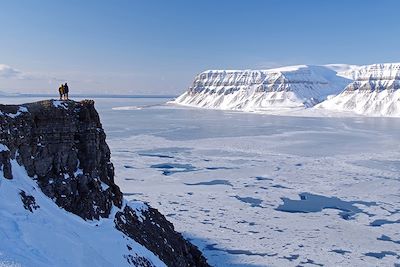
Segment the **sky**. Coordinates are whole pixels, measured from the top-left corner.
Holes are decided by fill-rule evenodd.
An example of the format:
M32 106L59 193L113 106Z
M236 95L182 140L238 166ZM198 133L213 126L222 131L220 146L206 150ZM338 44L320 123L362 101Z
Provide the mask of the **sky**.
M400 1L396 0L175 0L120 0L116 1L90 0L0 0L0 91L20 93L56 93L60 83L67 81L72 94L137 94L178 95L189 87L196 74L209 69L265 69L287 65L344 63L353 64L366 64L392 62L400 62L400 27L399 20Z

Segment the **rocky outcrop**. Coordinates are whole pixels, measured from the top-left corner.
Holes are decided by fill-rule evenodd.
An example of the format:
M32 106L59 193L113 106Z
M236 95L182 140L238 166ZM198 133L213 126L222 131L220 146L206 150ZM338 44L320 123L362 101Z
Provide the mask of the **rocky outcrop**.
M12 179L12 175L10 159L10 153L9 148L2 144L0 144L0 166L3 172L4 177L7 179Z
M20 191L21 200L25 209L30 211L31 212L32 212L37 209L41 207L40 206L36 204L36 201L34 197L30 195L27 195L24 190Z
M146 208L143 210L139 210L140 214L138 216L136 209L126 206L122 211L117 213L115 217L116 228L152 251L157 251L160 258L169 266L179 267L192 266L207 266L206 260L197 248L189 242L185 240L182 242L183 239L181 235L175 231L173 225L165 219L166 218L155 209L150 207Z
M85 219L97 219L108 216L113 205L122 208L122 194L114 181L114 173L113 166L110 160L110 151L105 141L105 134L102 128L99 117L91 100L78 103L72 101L64 102L43 101L19 106L0 106L3 116L0 116L0 143L6 145L9 151L3 151L2 161L5 169L9 169L9 158L16 158L19 164L24 166L29 176L33 177L47 196L55 201L57 205ZM10 179L13 173L4 172Z
M169 266L208 266L205 259L197 248L184 239L158 211L147 206L144 220L137 216L138 211L126 204L119 188L114 181L114 167L110 160L110 150L106 142L106 137L93 101L87 100L82 102L48 100L39 102L20 105L0 105L0 167L5 179L14 179L16 174L12 173L11 161L15 159L19 165L24 166L28 175L37 182L43 193L53 200L58 206L77 215L86 220L95 220L112 216L111 211L113 207L120 210L115 217L115 227L128 237L143 245L150 250ZM32 212L39 207L35 202L34 198L21 191L21 200L25 208ZM127 261L133 265L139 260L128 256Z

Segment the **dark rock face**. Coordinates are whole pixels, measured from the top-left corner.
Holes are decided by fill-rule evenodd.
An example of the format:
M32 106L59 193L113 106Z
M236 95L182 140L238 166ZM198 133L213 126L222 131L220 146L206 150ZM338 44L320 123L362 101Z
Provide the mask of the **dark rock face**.
M25 209L30 211L31 213L32 211L37 209L41 207L40 206L36 204L35 198L33 196L29 195L28 196L24 190L20 191L21 200Z
M137 215L135 210L126 205L122 212L117 212L115 219L116 228L152 251L156 251L159 258L169 266L179 267L194 266L209 266L200 251L193 245L182 237L182 235L176 232L173 225L161 214L157 210L150 207L146 210L141 212L140 216Z
M123 207L123 196L119 188L114 182L114 167L110 160L110 151L105 139L106 137L93 101L87 100L81 102L48 100L34 103L19 105L0 105L0 169L6 179L13 179L11 161L16 160L18 164L24 166L29 176L36 180L42 191L59 206L87 220L109 217L113 206L121 209L116 215L114 220L117 229L132 239L146 247L156 255L169 266L208 266L207 262L198 249L175 231L173 225L161 214L155 209L149 207L143 214L146 219L141 219L136 215L136 211L127 205ZM33 197L21 191L20 195L24 207L32 212L38 208ZM153 266L149 261L136 255L126 255L126 259L132 266Z
M154 265L147 259L143 257L130 255L126 255L124 256L128 263L133 266L140 267L154 267Z
M3 164L6 175L11 178L12 174L7 172L10 158L15 159L26 168L28 175L36 179L43 192L57 203L57 205L85 219L97 219L108 216L113 204L120 208L122 204L122 194L114 181L114 173L113 166L110 160L110 151L105 141L105 134L102 128L99 117L94 107L93 101L85 101L78 103L73 101L63 102L44 101L20 106L0 106L0 110L3 114L0 118L0 143L7 145L9 149L8 155L0 155L0 159Z
M3 172L4 177L7 179L11 179L13 178L11 169L10 156L10 151L6 150L0 152L0 168Z

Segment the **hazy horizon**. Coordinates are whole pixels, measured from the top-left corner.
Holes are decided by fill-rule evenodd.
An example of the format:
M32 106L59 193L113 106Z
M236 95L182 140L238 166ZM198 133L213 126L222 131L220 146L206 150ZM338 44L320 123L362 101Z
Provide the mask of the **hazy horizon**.
M338 1L317 1L313 0L297 1L255 0L249 3L223 0L218 2L209 0L199 2L178 0L167 2L154 0L142 2L122 1L115 3L104 1L70 1L66 2L45 0L40 2L28 1L12 1L0 3L0 14L3 19L2 28L3 39L0 45L0 90L8 93L49 94L56 92L59 84L66 81L70 84L71 92L79 94L116 94L139 95L177 95L186 90L198 73L210 69L264 69L282 66L303 64L318 65L337 63L361 65L399 61L400 55L397 45L399 40L396 18L400 2L392 0L376 1L368 0Z

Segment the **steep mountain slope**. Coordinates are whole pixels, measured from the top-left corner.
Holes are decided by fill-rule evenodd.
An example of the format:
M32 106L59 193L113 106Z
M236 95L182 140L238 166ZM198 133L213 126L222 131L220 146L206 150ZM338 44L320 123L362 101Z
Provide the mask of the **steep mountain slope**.
M393 63L391 64L378 64L361 66L351 71L340 73L343 75L350 78L354 81L345 87L342 93L319 104L316 108L320 108L339 111L351 111L360 114L376 116L400 116L400 63Z
M139 201L129 202L125 201L119 188L114 182L114 168L110 160L110 152L105 140L105 135L93 101L73 102L43 101L19 106L11 105L0 105L0 214L0 265L47 266L209 266L200 251L175 231L173 226L158 211Z
M310 107L326 99L328 95L339 93L351 80L338 76L333 67L321 66L312 66L301 65L267 70L229 70L225 71L221 70L212 70L203 72L196 77L191 87L184 93L176 99L173 103L183 105L206 108L254 111L277 109L303 108ZM347 69L342 64L341 69Z

